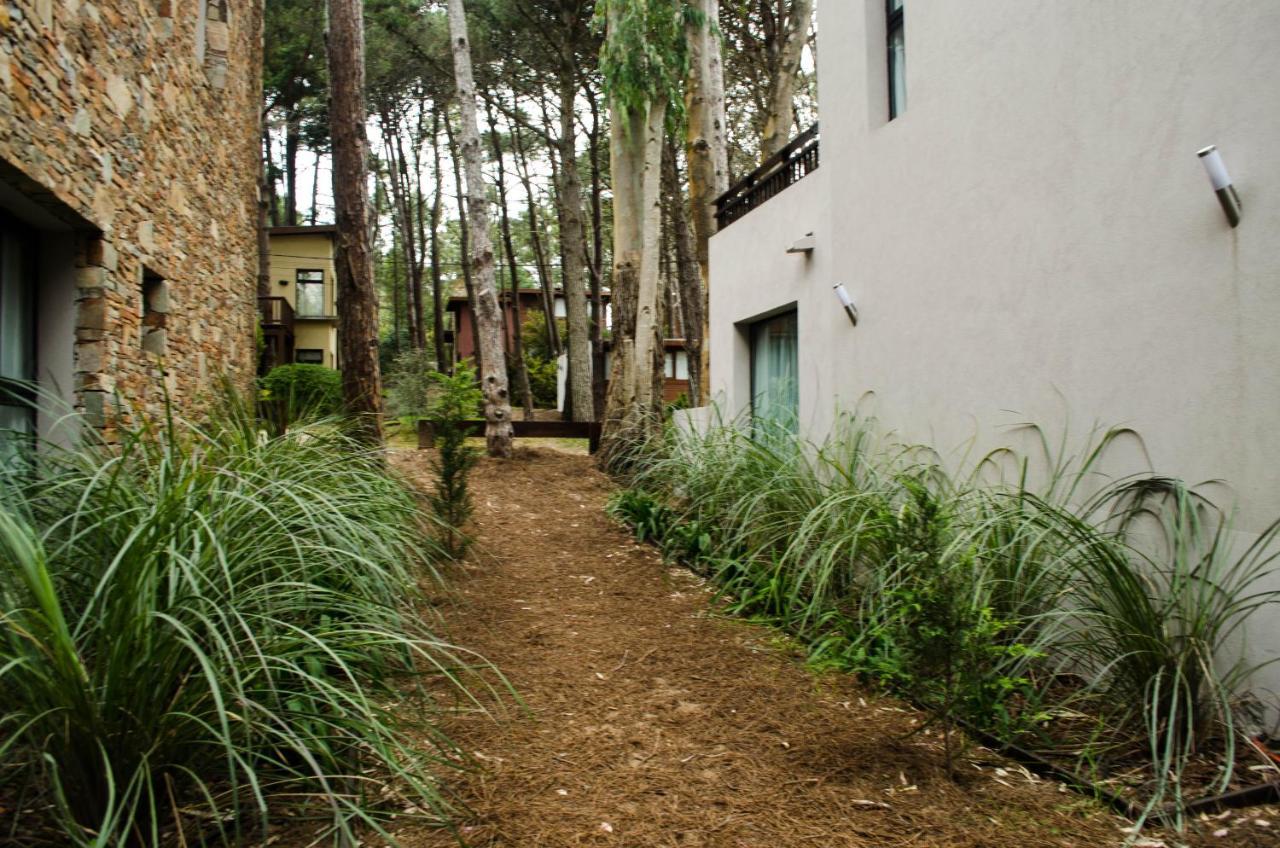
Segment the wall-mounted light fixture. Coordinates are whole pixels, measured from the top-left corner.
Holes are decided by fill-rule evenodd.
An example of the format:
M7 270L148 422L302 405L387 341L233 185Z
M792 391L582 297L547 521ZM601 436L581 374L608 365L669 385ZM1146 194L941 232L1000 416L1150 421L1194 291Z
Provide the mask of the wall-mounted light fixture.
M852 324L856 326L858 322L858 310L843 284L836 284L833 288Z
M807 255L812 253L815 249L816 245L816 240L813 233L809 232L803 237L792 244L787 250L787 254L796 254L798 253Z
M1241 220L1241 203L1218 149L1213 144L1198 151L1197 155L1201 159L1213 187L1231 227L1235 228Z
M289 285L289 281L287 279L283 279L278 281L279 285L282 286L287 286Z

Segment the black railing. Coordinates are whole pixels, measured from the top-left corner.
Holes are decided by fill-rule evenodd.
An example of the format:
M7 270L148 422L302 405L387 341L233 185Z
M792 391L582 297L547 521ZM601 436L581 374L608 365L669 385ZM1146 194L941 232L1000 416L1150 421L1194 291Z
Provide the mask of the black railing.
M814 171L819 167L819 124L815 125L794 139L714 201L718 228L723 229Z

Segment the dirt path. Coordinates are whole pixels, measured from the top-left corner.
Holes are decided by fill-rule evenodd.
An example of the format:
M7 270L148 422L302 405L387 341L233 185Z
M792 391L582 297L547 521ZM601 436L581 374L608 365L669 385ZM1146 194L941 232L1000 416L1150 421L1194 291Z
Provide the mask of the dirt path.
M875 697L844 678L817 679L778 636L764 628L708 614L708 592L691 574L665 565L651 548L637 545L602 512L613 486L583 457L543 450L522 452L509 464L481 463L472 479L479 547L460 585L464 602L448 613L451 639L488 657L507 674L530 708L497 724L476 715L449 718L445 729L484 766L453 786L475 813L464 829L471 846L711 846L767 848L798 846L1053 846L1120 845L1124 823L1079 796L1038 780L978 749L963 766L963 782L948 782L941 768L940 739L924 735L903 739L920 718L894 700ZM442 834L400 832L405 846L453 845ZM425 457L410 451L396 460L405 471L426 476Z

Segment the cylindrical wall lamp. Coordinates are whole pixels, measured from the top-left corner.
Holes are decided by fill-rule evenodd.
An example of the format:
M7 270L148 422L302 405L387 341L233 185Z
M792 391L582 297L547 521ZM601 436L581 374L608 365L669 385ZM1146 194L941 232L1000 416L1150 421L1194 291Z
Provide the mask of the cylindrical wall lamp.
M1242 206L1220 153L1214 144L1200 150L1197 154L1202 162L1221 205L1231 227L1234 228L1240 223Z
M833 288L852 324L856 326L858 322L858 311L850 295L842 284L836 284Z

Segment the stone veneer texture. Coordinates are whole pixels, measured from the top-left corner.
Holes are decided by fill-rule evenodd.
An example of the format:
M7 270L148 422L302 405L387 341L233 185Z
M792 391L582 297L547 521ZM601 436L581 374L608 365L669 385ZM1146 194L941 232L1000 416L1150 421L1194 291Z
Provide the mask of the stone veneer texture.
M74 368L77 405L110 434L115 417L127 420L138 410L152 415L162 408L166 390L181 412L197 412L224 376L247 387L255 365L255 278L262 6L253 0L0 0L0 179L75 227L77 298L64 308L76 310Z

